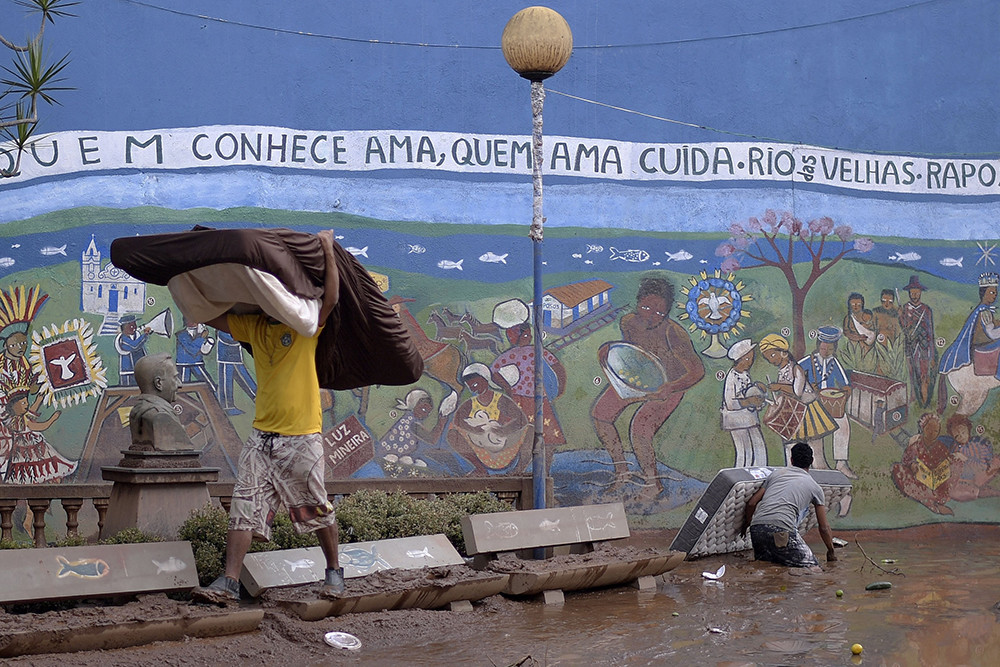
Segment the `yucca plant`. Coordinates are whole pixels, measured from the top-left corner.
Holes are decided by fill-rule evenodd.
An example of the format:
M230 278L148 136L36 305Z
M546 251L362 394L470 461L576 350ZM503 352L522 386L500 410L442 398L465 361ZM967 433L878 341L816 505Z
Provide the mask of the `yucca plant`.
M41 18L38 32L22 45L12 42L0 34L0 44L13 52L13 60L10 67L3 67L9 78L0 79L0 133L0 140L13 144L13 163L8 167L0 170L0 178L18 176L22 153L31 145L38 122L38 106L39 100L49 104L59 104L53 94L72 89L60 84L65 80L61 75L68 63L68 53L49 65L44 51L43 42L45 26L59 18L75 16L65 10L79 3L74 0L16 0L16 4L25 8L29 14L39 14Z

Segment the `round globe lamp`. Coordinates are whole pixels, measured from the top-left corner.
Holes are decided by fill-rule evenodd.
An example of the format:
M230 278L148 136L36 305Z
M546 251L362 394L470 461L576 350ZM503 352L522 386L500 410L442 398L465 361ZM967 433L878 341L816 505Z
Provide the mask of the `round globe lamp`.
M551 76L563 68L568 61L572 51L572 33L567 22L558 12L544 6L532 6L524 9L515 14L508 22L501 36L501 46L505 59L512 69L523 77L533 81L541 81Z

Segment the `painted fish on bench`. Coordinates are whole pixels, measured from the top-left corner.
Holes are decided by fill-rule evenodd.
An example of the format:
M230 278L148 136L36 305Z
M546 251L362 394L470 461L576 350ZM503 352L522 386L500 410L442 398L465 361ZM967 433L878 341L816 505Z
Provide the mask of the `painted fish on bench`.
M294 572L299 569L304 569L309 570L315 565L315 561L305 558L294 561L290 561L284 558L284 562L289 568L289 572Z
M110 573L110 567L103 559L83 559L71 562L63 556L59 554L56 558L61 568L57 575L60 579L69 576L75 576L81 578L92 579L101 578Z
M164 562L160 562L156 560L152 560L152 562L157 568L156 574L158 575L165 572L168 573L175 573L186 569L187 565L184 561L173 556L172 556Z
M434 556L429 552L429 547L425 547L420 550L410 550L406 551L406 556L409 558L423 558L434 559Z
M339 553L339 562L341 566L351 566L358 570L361 574L368 574L372 572L391 568L390 564L378 554L376 548L373 546L370 551L358 547L340 548Z
M484 521L484 525L487 530L487 534L492 537L493 536L504 539L508 539L516 537L519 533L519 529L515 523L509 522L499 523L494 525L491 521Z
M601 515L589 516L586 521L587 527L592 531L602 531L608 528L616 528L615 524L613 520L614 514L613 512L609 512L605 515Z

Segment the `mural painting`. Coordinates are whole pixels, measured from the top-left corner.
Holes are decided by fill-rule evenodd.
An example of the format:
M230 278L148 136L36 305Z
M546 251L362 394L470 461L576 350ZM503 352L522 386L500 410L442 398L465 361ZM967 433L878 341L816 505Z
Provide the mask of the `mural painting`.
M803 438L814 447L817 467L834 467L855 480L854 492L836 510L851 525L885 524L889 511L900 525L925 521L930 514L977 521L995 510L1000 457L995 455L999 325L993 318L998 281L990 251L997 242L921 241L907 248L875 236L862 237L824 217L804 224L789 212L765 211L760 217L728 225L728 237L657 232L623 237L588 229L555 230L548 239L543 341L544 431L557 501L566 504L624 499L630 512L651 525L676 525L720 467L784 464L789 444ZM136 282L106 261L110 240L137 229L150 234L188 224L188 216L164 209L135 211L129 225L89 225L62 231L59 247L45 231L11 238L12 262L4 271L0 301L3 347L0 451L4 483L97 481L128 430L127 415L134 397L133 363L144 354L167 352L176 358L188 394L178 398L182 422L231 478L241 439L249 428L256 388L252 358L217 331L183 320L165 289ZM329 214L318 225L314 216L277 212L285 223L309 231L333 227L341 244L367 264L415 339L426 364L424 378L416 385L330 393L324 402L330 478L526 474L530 469L535 365L527 268L528 242L517 230L487 230L473 242L442 225L401 224ZM262 224L234 211L205 222L235 226Z

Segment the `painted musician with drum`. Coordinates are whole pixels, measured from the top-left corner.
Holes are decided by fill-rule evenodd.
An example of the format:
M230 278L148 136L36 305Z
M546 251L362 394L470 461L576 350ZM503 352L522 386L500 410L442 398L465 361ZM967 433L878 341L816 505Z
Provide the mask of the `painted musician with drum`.
M837 430L832 433L835 468L850 479L857 479L857 475L853 472L848 463L850 440L850 422L846 412L846 405L852 390L847 373L836 357L837 345L842 333L838 327L832 326L819 327L817 332L815 352L797 362L805 370L808 381L818 393L820 401L837 426ZM813 449L818 468L827 467L824 451L824 439L809 442Z
M768 380L768 388L773 394L763 420L765 424L780 436L784 444L786 465L790 465L792 446L799 441L805 441L816 450L816 442L821 455L823 438L839 428L819 399L818 392L809 381L805 369L790 356L788 340L777 334L769 334L760 341L758 348L766 361L779 369L775 383ZM816 468L827 468L825 457L815 457Z

